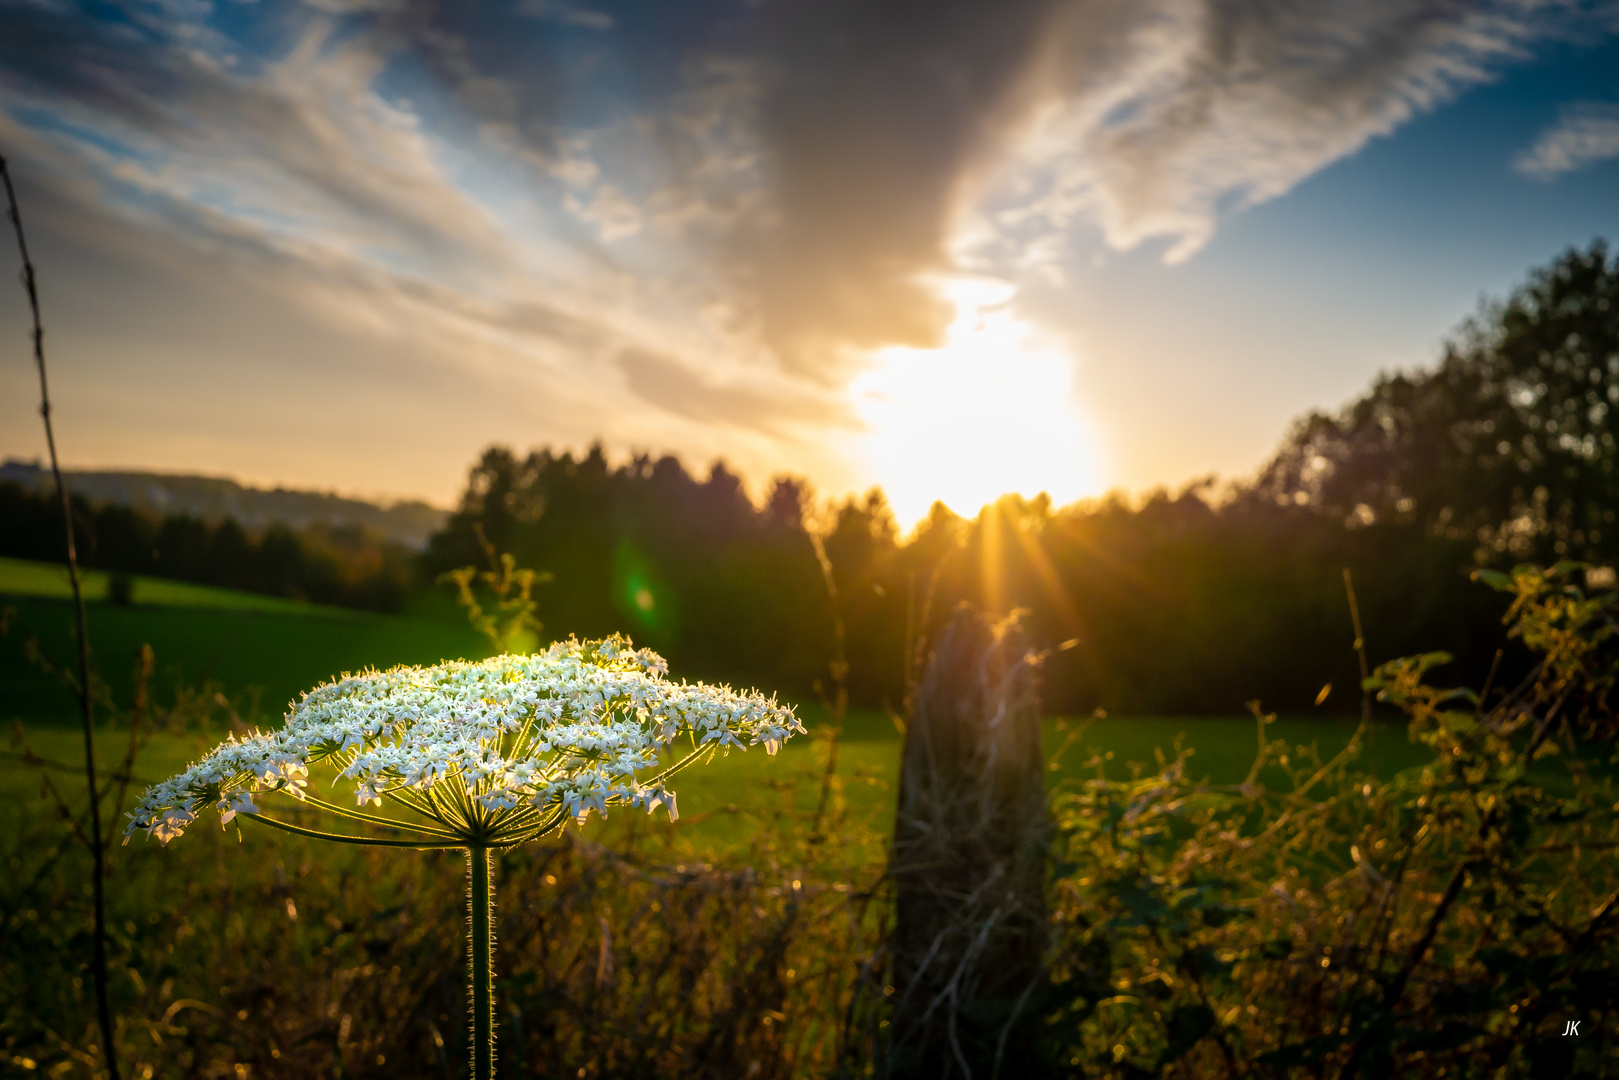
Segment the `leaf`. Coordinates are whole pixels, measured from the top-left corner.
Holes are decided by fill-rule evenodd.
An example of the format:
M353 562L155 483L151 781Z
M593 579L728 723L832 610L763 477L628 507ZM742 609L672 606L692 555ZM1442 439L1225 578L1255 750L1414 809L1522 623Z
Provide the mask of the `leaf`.
M1513 579L1506 574L1499 571L1484 569L1474 571L1472 576L1475 581L1479 581L1496 590L1506 592L1513 591Z
M1188 950L1181 957L1178 966L1185 970L1193 971L1204 977L1222 978L1228 975L1234 963L1219 959L1213 947L1199 946Z
M1210 1032L1215 1024L1215 1015L1208 1006L1199 1003L1178 1005L1171 1014L1166 1026L1167 1045L1161 1065L1179 1060L1200 1040Z
M1286 939L1274 939L1264 943L1260 947L1260 955L1267 959L1283 959L1292 954L1294 948L1293 943Z
M1291 1066L1311 1064L1319 1062L1338 1049L1344 1040L1338 1035L1323 1035L1278 1048L1260 1055L1257 1059L1258 1063L1265 1065Z

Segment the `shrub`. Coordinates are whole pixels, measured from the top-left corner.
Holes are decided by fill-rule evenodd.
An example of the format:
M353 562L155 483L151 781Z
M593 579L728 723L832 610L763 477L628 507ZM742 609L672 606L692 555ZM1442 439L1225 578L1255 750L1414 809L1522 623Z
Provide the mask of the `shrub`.
M1058 839L1052 896L1057 940L1044 993L1047 1053L1057 1075L1595 1076L1619 1069L1619 1046L1612 1021L1619 994L1615 796L1611 778L1616 596L1587 596L1575 583L1576 565L1542 571L1526 567L1487 580L1511 595L1510 627L1539 661L1519 686L1472 691L1431 686L1429 674L1449 657L1434 653L1384 664L1365 687L1408 714L1411 736L1434 752L1431 763L1384 779L1357 768L1358 735L1343 755L1321 764L1308 749L1265 738L1266 715L1255 706L1258 753L1245 783L1226 788L1195 781L1188 754L1129 780L1098 778L1056 796Z

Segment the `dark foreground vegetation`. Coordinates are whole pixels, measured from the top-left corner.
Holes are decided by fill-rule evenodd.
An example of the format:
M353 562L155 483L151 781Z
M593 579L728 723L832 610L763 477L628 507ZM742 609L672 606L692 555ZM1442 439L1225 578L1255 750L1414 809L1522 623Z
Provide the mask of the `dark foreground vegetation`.
M1586 595L1574 567L1494 579L1512 605L1512 631L1535 659L1527 678L1474 691L1433 689L1438 655L1394 661L1375 672L1367 687L1404 712L1428 763L1380 775L1366 768L1364 728L1331 760L1274 737L1269 715L1255 711L1253 769L1237 783L1214 783L1184 754L1121 770L1096 757L1092 779L1065 781L1041 813L1039 755L1013 801L1035 848L991 844L972 831L945 844L977 844L979 872L964 890L930 890L931 903L895 905L895 890L918 873L940 877L887 843L887 816L846 794L839 773L812 767L751 786L746 808L723 805L675 827L634 813L501 857L498 967L502 1075L549 1077L745 1076L1603 1076L1618 1068L1619 942L1613 683L1619 668L1619 595ZM172 845L111 849L108 964L125 1076L464 1076L462 928L444 914L461 906L463 864L455 854L356 855L246 824ZM52 802L77 819L72 775L47 770L7 792L0 962L0 1065L12 1075L101 1075L85 968L84 851ZM142 700L109 737L195 727L216 704L194 697L164 708ZM940 767L963 783L988 774L968 746ZM993 689L962 706L968 719L1007 714ZM127 803L126 767L105 781L108 818ZM899 821L922 777L907 750ZM920 692L952 684L934 663ZM1008 950L1020 957L1021 982L1006 983ZM995 830L994 810L967 818ZM824 730L819 762L837 747Z

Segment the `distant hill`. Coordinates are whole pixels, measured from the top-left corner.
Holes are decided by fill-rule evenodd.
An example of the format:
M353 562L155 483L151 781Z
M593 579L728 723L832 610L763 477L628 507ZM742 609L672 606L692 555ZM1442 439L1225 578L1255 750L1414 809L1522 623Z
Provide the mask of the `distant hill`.
M230 518L250 530L278 523L297 529L318 523L333 527L358 526L387 535L388 539L415 550L425 549L429 538L442 527L449 513L420 501L404 501L385 506L323 492L252 488L222 477L117 471L69 471L65 475L69 491L93 502L125 505L162 515L183 514L213 522ZM35 491L52 487L50 471L34 463L12 459L0 464L0 483L12 482Z

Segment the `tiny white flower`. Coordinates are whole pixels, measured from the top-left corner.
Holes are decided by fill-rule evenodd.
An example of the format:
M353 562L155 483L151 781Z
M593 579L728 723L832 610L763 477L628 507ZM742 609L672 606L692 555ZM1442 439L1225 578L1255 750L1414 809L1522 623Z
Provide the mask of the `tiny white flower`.
M182 833L208 803L216 804L227 822L238 813L259 814L253 795L277 791L305 800L310 763L333 763L339 777L353 783L357 806L381 805L385 796L405 788L430 801L445 782L445 803L480 807L485 820L442 821L460 836L460 827L497 830L505 820L531 824L548 813L582 819L618 803L665 810L675 819L675 796L656 778L661 764L688 739L716 754L760 744L772 755L786 739L805 730L791 710L759 695L701 684L667 682L664 659L617 636L602 641L559 641L540 654L347 674L304 695L278 731L231 738L185 772L148 790L131 815L127 833L140 829L165 842Z
M221 824L222 828L232 820L238 812L253 814L259 813L253 800L254 790L244 789L230 793L227 798L221 799L216 806L222 811L221 818Z

